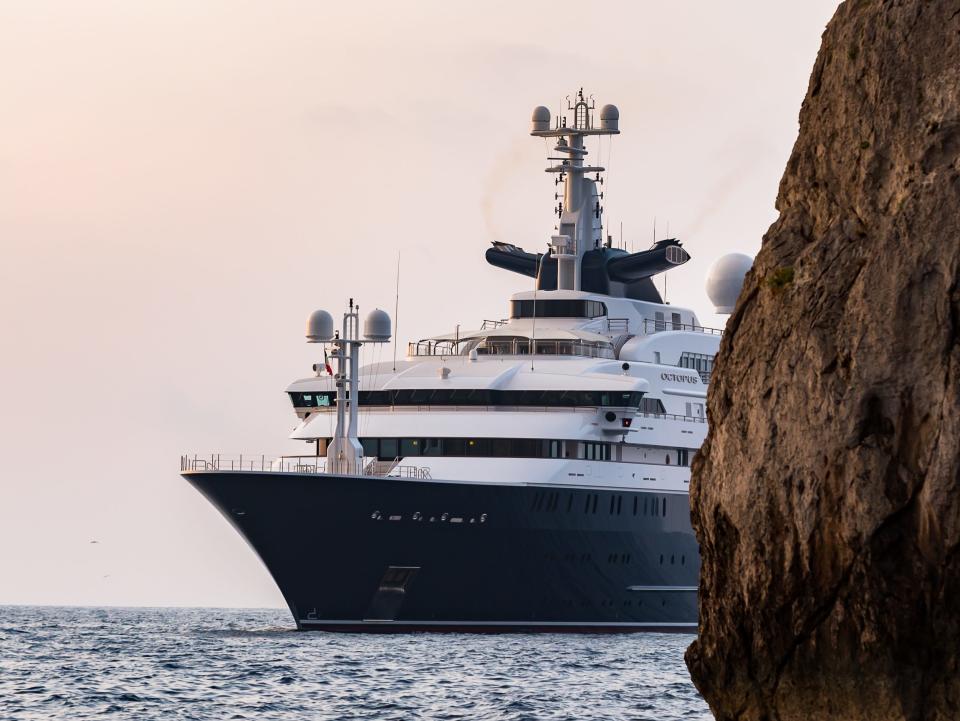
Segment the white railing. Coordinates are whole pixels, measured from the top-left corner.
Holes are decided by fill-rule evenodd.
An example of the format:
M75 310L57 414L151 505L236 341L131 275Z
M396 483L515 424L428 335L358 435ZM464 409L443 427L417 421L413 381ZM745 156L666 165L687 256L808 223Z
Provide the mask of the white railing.
M651 334L666 331L688 331L708 334L722 336L724 332L723 329L712 328L698 325L681 323L666 319L662 320L648 319L643 320L643 330L644 334Z
M308 474L345 474L347 470L344 464L329 464L325 456L304 456L228 455L215 453L204 455L182 455L180 461L180 472L258 472ZM430 479L429 468L400 464L398 459L387 461L366 457L362 459L362 475L385 477L417 478Z
M625 334L629 332L629 319L625 318L609 317L606 320L606 326L607 332L614 333L621 333Z
M480 330L496 329L505 326L509 324L509 319L484 319L481 326Z
M530 355L534 350L536 355L589 357L615 359L615 352L610 344L579 340L535 340L524 338L493 338L479 339L474 338L457 341L444 340L440 341L426 340L408 344L407 357L463 355L470 350L476 350L478 355L517 356Z

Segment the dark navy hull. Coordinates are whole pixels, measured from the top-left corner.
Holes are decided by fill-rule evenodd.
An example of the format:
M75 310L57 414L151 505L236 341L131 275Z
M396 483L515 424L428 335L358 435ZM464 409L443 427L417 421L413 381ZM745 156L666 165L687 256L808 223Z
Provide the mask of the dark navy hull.
M594 490L314 474L210 471L183 475L221 511L260 556L283 593L299 628L350 631L695 631L697 618L698 548L691 529L687 494Z

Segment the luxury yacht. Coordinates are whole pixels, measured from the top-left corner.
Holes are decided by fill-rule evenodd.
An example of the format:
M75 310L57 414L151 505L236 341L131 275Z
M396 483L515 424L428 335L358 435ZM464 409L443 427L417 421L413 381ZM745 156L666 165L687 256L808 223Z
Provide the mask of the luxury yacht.
M337 329L329 312L317 311L308 318L307 341L324 345L324 361L286 389L299 424L290 437L309 443L310 455L292 457L189 455L181 457L181 474L219 510L259 556L278 585L299 628L341 631L695 631L697 620L698 547L691 528L688 500L690 463L706 434L705 397L722 331L702 326L692 309L665 303L651 279L690 260L677 239L665 239L636 254L616 247L604 232L601 185L605 168L587 163L587 138L619 134L619 112L614 105L596 106L580 91L555 120L544 106L533 110L531 134L554 145L548 170L560 190L553 234L540 252L496 242L486 252L487 263L529 277L531 290L510 297L505 318L484 322L476 329L409 342L405 359L359 367L359 347L391 339L391 318L377 309L363 319L352 299ZM708 287L719 310L730 311L751 259L728 255L715 266Z

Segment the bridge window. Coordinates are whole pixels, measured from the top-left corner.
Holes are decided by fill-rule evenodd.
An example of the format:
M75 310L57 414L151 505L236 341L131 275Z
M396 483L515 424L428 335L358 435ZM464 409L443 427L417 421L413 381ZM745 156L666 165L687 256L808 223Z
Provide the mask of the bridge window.
M598 301L577 299L543 300L512 300L510 306L510 318L556 318L560 317L579 318L595 318L607 315L607 309L605 304Z

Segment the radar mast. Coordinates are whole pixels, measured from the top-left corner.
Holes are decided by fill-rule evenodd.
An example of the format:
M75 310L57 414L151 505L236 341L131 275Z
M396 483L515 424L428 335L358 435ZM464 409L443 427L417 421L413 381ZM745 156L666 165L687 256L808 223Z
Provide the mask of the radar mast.
M584 254L602 244L601 197L596 185L603 182L599 175L606 168L584 164L588 152L583 142L586 136L618 135L619 110L613 105L606 105L601 109L599 126L594 125L595 105L593 98L585 99L581 88L574 103L567 97L567 110L572 113L573 125L568 125L567 115L559 115L551 129L549 108L539 106L533 110L531 136L558 139L553 150L561 155L547 158L555 163L544 170L558 175L556 184L563 183L563 197L557 209L560 221L557 234L551 237L550 252L557 260L557 288L563 290L582 290L581 261ZM584 176L588 173L596 173L595 181Z

